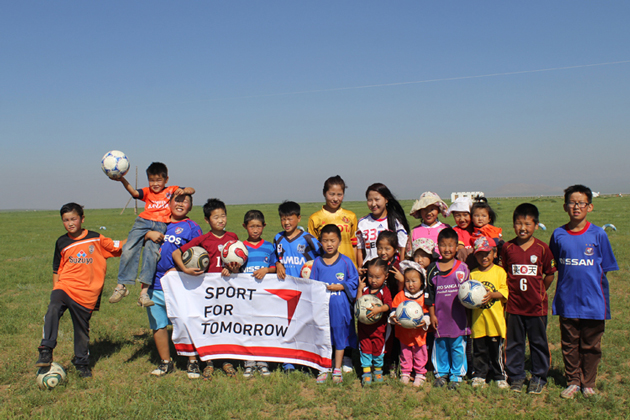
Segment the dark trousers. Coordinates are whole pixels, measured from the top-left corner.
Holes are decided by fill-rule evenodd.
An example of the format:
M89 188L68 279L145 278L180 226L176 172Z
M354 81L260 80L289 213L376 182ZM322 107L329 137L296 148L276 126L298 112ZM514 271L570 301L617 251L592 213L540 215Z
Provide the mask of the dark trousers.
M506 379L503 360L503 339L500 337L487 337L473 338L473 371L472 375L475 379L477 377L497 381Z
M52 290L48 310L45 317L43 338L40 345L54 349L56 346L60 320L65 311L69 310L72 319L74 332L74 352L75 354L74 365L85 365L89 364L89 322L92 314L91 310L80 305L68 296L64 290Z
M560 325L562 352L565 366L565 373L568 385L573 385L594 388L595 386L598 365L601 359L601 339L604 333L605 327L605 320L573 319L560 317Z
M511 314L507 314L507 325L506 346L505 350L506 358L506 372L511 381L526 379L525 368L525 350L526 338L529 338L530 352L530 356L532 364L531 372L533 376L539 378L544 385L546 380L550 366L550 354L548 343L546 330L547 326L547 316L528 316Z

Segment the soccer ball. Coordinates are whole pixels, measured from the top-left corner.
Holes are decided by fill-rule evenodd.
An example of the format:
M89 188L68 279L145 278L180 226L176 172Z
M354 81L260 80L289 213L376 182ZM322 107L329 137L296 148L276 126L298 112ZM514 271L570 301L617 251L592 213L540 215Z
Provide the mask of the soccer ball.
M300 276L301 278L310 279L310 275L312 270L313 262L314 262L312 259L311 261L307 261L302 267L300 271Z
M48 367L42 367L38 369L37 374L37 383L40 389L52 389L61 383L66 379L66 373L62 366L58 363L54 362Z
M202 247L198 246L194 246L182 253L182 261L185 267L188 268L198 269L205 272L209 265L210 261L209 255L206 250Z
M221 258L224 264L227 265L234 262L241 266L242 266L247 262L248 256L248 251L246 247L243 242L236 240L232 240L225 243L221 251Z
M469 309L477 309L481 307L483 298L488 292L484 285L480 282L475 280L468 280L460 285L459 289L458 294L459 299L463 306Z
M366 325L370 325L375 323L379 321L382 316L382 312L378 314L372 318L368 318L367 315L371 312L370 308L380 306L382 306L382 301L374 295L370 294L366 294L357 299L355 306L355 315L358 321Z
M114 179L118 179L125 175L129 171L130 163L127 157L122 151L113 150L106 153L103 157L101 161L101 167L103 171L109 178Z
M422 321L424 314L422 306L415 301L411 300L407 300L400 304L397 308L395 313L396 317L402 326L403 328L412 329L417 327Z

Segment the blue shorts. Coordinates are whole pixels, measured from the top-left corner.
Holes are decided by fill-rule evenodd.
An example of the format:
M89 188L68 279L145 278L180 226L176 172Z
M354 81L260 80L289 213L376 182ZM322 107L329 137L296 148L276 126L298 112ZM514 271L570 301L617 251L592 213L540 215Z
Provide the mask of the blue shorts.
M172 325L167 315L164 296L164 292L161 290L148 289L148 295L155 304L146 308L148 316L150 328L155 331L167 327L168 325Z

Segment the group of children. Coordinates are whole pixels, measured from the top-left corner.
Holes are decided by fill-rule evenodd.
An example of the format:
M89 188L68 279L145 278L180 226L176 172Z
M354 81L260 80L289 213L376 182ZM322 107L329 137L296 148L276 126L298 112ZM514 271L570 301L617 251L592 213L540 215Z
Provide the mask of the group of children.
M568 386L560 396L571 399L580 390L584 396L593 396L605 322L610 316L607 271L619 270L605 231L585 220L593 207L591 190L579 184L565 189L564 206L570 222L554 231L549 246L532 236L540 223L538 209L529 203L519 205L512 214L516 237L504 243L501 229L493 225L497 216L485 200L456 199L449 208L436 193L424 192L414 204L409 215L421 219L421 224L410 230L402 207L384 184L371 184L365 193L370 213L358 221L354 213L342 208L346 183L337 175L324 183L325 205L308 219L308 233L300 229L300 205L287 200L278 207L282 230L270 243L261 238L266 220L259 210L250 210L244 218L249 256L244 266L222 264L220 254L223 245L238 236L225 230L227 215L225 203L212 198L203 205L204 218L211 228L206 235L187 215L192 207L194 189L169 186L166 165L154 162L147 170L150 187L136 190L123 178L118 179L132 196L146 202L126 241L117 242L82 228L83 208L74 202L63 206L60 213L66 232L56 243L53 265L53 288L36 366L50 366L60 317L69 308L75 330L75 365L81 377L91 376L88 357L89 323L92 312L99 309L107 258L122 255L117 285L109 301L116 304L130 293L124 285L134 283L143 246L142 267L138 277L142 285L138 304L146 308L161 362L152 374L159 377L173 371L167 328L169 324L160 278L174 269L196 276L204 272L183 266L182 253L198 245L207 250L211 263L206 271L228 275L242 271L260 280L268 273L299 277L304 264L312 260L311 279L327 283L334 368L320 372L316 382L343 382L342 372L352 368L348 357L358 344L364 386L383 381L385 374L395 375L399 366L402 383L423 386L428 368L432 367L435 379L433 386L456 389L470 372L473 388L495 380L498 387L520 392L525 383L525 345L529 341L532 365L528 393L542 393L551 363L547 335L547 290L559 272L552 313L560 316L562 347ZM457 297L459 286L470 278L481 282L488 290L479 309L466 310ZM403 328L395 314L396 308L409 299L423 306L426 315L415 329ZM371 324L354 323L353 304L366 293L378 297L383 305L371 307L367 317L380 320ZM211 379L215 367L211 360L201 372L195 352L188 355L187 377ZM266 362L246 361L243 376L271 374ZM220 365L229 377L237 373L229 360ZM439 220L452 214L456 225L452 228ZM289 372L296 367L286 362L282 368Z

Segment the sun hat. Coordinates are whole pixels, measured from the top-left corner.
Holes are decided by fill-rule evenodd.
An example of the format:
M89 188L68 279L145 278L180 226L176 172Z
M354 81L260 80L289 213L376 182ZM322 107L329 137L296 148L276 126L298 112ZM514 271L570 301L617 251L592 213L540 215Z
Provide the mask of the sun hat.
M426 278L426 270L419 264L414 261L406 260L404 260L399 263L400 271L403 274L406 270L411 269L415 270L422 274L423 278L427 279Z
M419 248L429 255L433 255L435 248L435 242L428 238L418 238L412 242L412 252L415 253Z
M449 216L447 204L434 192L427 191L427 192L422 193L419 199L415 201L409 214L416 218L420 218L420 210L433 205L437 205L441 214L445 217Z
M449 214L453 212L453 211L460 212L466 212L470 213L472 206L472 200L468 197L459 197L455 199L451 205L448 210Z

